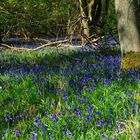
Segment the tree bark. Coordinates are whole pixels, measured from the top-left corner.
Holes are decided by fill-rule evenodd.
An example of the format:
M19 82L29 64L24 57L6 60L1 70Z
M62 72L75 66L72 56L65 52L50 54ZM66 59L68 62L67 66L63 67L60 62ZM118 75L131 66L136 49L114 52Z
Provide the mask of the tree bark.
M90 30L88 24L88 19L89 21L88 14L88 5L87 0L79 0L80 4L80 8L81 20L81 31L82 39L82 43L83 45L86 41L86 40L84 36L85 35L87 37L91 36L90 35Z
M100 18L101 12L101 0L79 0L80 5L81 21L81 30L82 40L82 44L83 44L87 43L95 31L96 29L95 25L96 26Z
M3 43L1 35L0 36L0 45Z
M104 26L106 22L106 18L108 14L109 8L109 4L110 0L101 0L102 4L102 19L101 17L102 21L101 19L102 28Z
M118 27L118 31L120 43L121 50L122 54L127 53L132 51L133 52L140 52L140 9L139 0L115 0L115 8L117 13Z

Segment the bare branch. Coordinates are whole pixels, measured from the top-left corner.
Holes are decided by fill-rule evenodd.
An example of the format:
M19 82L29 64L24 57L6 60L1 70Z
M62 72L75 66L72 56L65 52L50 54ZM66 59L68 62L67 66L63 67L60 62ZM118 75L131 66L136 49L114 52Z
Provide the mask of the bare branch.
M68 42L68 40L60 40L58 41L50 42L46 44L45 44L33 49L25 48L19 48L10 46L6 44L4 44L2 43L1 45L6 48L9 49L11 49L13 51L36 51L40 49L42 49L49 46L54 45L60 44L66 42Z

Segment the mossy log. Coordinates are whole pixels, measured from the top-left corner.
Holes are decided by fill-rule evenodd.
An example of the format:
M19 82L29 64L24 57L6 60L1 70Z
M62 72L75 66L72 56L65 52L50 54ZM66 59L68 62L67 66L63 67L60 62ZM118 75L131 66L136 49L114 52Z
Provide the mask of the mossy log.
M136 69L140 67L140 52L130 52L126 54L122 57L122 59L121 68L125 70Z

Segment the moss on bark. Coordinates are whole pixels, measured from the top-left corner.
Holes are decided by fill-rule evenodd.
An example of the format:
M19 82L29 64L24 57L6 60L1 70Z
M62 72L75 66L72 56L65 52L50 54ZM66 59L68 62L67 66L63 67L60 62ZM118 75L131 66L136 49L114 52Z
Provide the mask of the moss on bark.
M140 52L130 52L126 54L125 54L122 59L121 68L126 70L135 69L139 68L140 66Z

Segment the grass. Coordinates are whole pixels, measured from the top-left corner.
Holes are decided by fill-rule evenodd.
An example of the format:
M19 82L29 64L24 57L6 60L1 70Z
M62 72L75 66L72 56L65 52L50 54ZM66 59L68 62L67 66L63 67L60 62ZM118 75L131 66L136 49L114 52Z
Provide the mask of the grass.
M111 140L127 140L140 139L140 81L139 68L137 71L131 70L126 72L120 69L121 60L120 53L112 52L104 54L103 52L99 51L100 52L85 50L60 50L59 52L47 49L37 52L29 53L14 53L7 51L1 52L0 57L0 73L1 71L0 80L0 132L2 140L23 140L28 139L47 140L51 139L58 140L102 140L106 139ZM72 58L78 58L76 59L70 59Z

